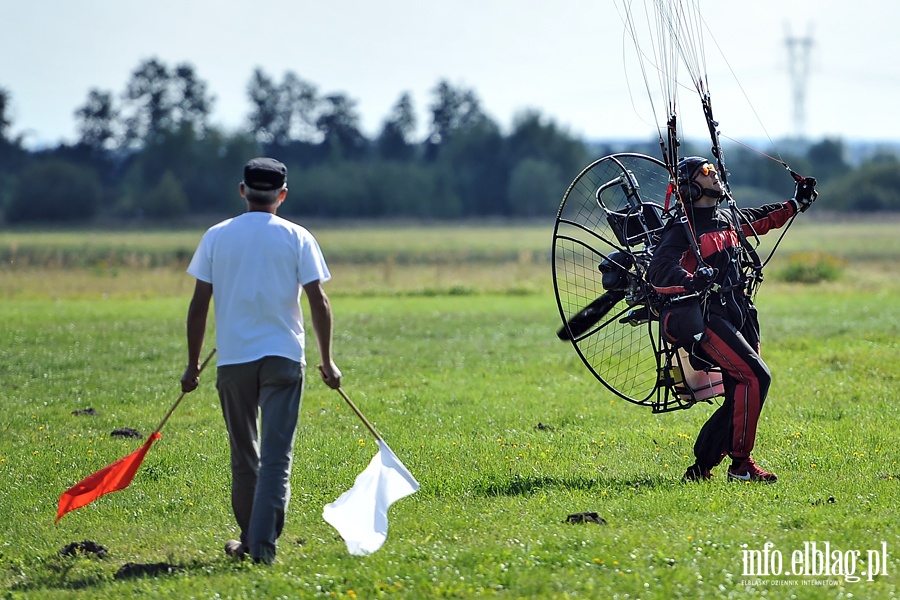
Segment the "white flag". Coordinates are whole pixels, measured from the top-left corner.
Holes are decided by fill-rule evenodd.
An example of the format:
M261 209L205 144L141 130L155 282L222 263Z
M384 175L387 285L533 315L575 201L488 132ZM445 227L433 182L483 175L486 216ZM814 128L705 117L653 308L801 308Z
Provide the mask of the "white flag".
M379 450L368 466L356 479L352 488L343 494L334 502L325 506L323 512L323 518L337 530L345 541L349 552L354 555L366 555L374 552L382 546L387 536L388 527L387 516L388 509L392 503L419 490L419 484L382 439L378 440Z

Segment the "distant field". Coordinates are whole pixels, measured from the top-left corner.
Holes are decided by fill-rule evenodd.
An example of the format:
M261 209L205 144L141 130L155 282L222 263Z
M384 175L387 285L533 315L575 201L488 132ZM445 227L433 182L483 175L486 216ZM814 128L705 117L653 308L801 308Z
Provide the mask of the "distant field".
M227 560L221 548L235 534L228 499L227 444L211 372L175 413L129 488L67 515L54 526L57 499L67 486L140 446L141 440L113 437L115 427L150 432L176 398L184 357L184 320L192 283L182 268L202 232L1 233L0 322L0 494L0 598L471 598L888 598L900 595L900 407L900 292L896 222L798 223L785 241L784 253L822 249L845 261L841 279L805 286L768 277L758 299L763 325L763 353L775 376L754 452L761 465L781 477L775 486L729 484L719 468L713 481L699 486L680 483L698 429L714 406L656 416L613 397L584 368L571 348L553 335L559 321L549 276L550 226L485 227L405 226L370 228L313 227L336 275L329 288L336 317L335 350L348 392L423 486L391 508L387 544L370 557L354 558L321 516L322 507L350 487L374 454L374 439L334 392L311 377L303 405L292 479L292 502L276 565L268 568ZM839 553L827 575L802 555L813 543ZM108 555L63 557L60 548L86 539L106 547ZM135 578L115 578L125 564L170 565L174 571ZM782 558L778 574L748 568L747 557L763 555ZM596 512L601 522L567 523L570 514ZM72 414L91 407L93 416Z
M551 290L550 267L552 223L504 226L496 224L339 226L332 224L309 224L323 248L334 276L328 290L340 294L375 294L497 291L522 293ZM189 294L193 282L183 272L204 230L200 227L193 230L161 231L112 231L0 232L0 298L37 297L164 296ZM874 219L798 219L786 236L768 270L772 282L791 254L816 250L840 259L845 265L845 285L891 285L900 273L900 218L891 216ZM762 237L761 253L765 258L776 239L776 233Z
M436 224L340 225L321 223L306 224L335 262L362 263L372 260L380 261L392 256L400 262L441 262L450 259L479 261L502 260L526 252L549 256L553 221L536 224L471 223L448 225ZM126 263L128 258L163 258L183 260L190 257L205 228L201 226L195 229L167 231L138 229L121 231L96 230L86 231L0 231L0 256L5 264L11 260L37 266L62 260L87 264L91 261L116 260ZM821 217L800 215L781 244L784 251L823 249L850 260L892 258L900 255L900 215L876 215L868 218L832 215ZM768 249L775 241L777 232L761 238L763 251Z

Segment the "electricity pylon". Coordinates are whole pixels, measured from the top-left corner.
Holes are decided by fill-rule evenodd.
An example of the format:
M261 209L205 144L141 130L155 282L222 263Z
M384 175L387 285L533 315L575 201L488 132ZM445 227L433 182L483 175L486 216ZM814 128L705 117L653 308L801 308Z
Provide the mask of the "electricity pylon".
M785 42L788 49L789 62L788 67L792 86L793 106L793 125L795 133L798 139L805 137L806 127L806 91L810 68L810 51L813 44L813 39L810 32L804 37L793 37L786 25L786 37Z

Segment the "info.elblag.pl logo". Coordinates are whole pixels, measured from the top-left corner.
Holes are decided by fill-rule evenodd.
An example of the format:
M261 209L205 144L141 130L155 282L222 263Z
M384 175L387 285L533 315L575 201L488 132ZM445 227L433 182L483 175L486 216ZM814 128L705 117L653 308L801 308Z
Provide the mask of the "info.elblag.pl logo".
M787 556L771 542L766 542L761 549L742 549L743 577L807 577L842 578L847 582L858 582L864 577L866 581L873 581L876 576L887 577L887 562L888 554L887 543L882 541L879 549L857 550L842 550L833 546L830 542L807 541L803 543L803 548L794 549Z

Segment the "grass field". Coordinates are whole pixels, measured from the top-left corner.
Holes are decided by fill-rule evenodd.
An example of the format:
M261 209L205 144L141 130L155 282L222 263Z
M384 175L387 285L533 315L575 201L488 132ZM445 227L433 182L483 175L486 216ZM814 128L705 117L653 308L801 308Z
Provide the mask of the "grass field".
M0 595L10 598L127 597L175 598L429 598L435 597L564 598L895 597L900 591L900 487L900 409L897 404L900 305L898 221L860 222L798 221L787 237L758 299L763 326L763 353L775 376L753 454L780 478L776 485L729 484L721 471L707 484L681 484L696 434L712 407L656 416L609 395L554 333L559 321L549 273L550 227L314 227L336 279L328 284L336 319L336 358L345 375L345 388L421 484L421 490L391 507L389 538L382 549L367 558L350 557L337 533L321 519L322 507L349 488L377 450L374 440L337 394L312 379L306 388L295 455L292 502L276 565L265 567L226 560L221 545L235 535L229 504L227 446L211 372L173 415L131 486L53 522L59 495L78 480L138 447L142 441L109 435L119 427L151 432L176 398L184 359L184 318L192 284L182 269L202 231L155 233L1 233L0 320ZM842 264L838 280L806 286L778 280L790 254L822 249ZM172 573L115 578L125 563L173 565ZM60 556L61 547L88 539L109 549L105 555ZM568 514L595 511L605 523L567 523ZM764 557L768 572L747 573L746 557ZM810 561L828 545L828 575ZM72 415L90 407L95 415Z

